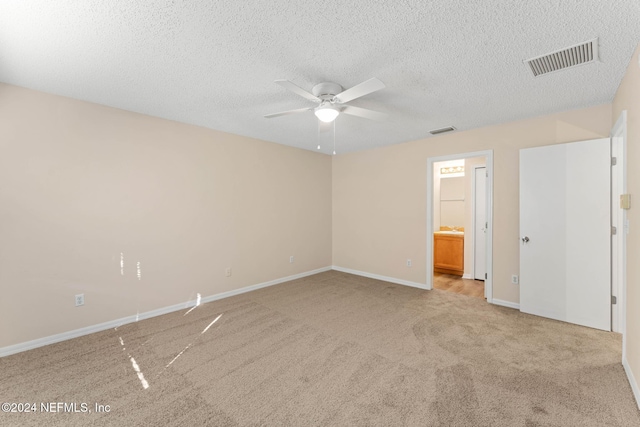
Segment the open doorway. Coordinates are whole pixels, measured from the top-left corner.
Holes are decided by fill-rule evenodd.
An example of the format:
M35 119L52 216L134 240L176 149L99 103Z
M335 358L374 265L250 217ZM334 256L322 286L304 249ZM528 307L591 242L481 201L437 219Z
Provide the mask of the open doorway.
M456 155L428 158L427 202L427 289L444 289L471 296L484 297L492 303L492 238L491 234L492 214L492 177L493 155L492 151L483 151Z

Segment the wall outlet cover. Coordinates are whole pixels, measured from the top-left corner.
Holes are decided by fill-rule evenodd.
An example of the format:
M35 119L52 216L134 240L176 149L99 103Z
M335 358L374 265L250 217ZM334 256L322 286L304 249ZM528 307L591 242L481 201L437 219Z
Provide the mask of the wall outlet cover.
M79 294L75 295L75 306L80 306L84 305L84 294Z

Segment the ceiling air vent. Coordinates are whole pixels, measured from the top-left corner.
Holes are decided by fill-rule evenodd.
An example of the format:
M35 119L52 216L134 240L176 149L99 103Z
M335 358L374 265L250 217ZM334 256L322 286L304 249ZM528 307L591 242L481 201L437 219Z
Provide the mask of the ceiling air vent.
M451 126L443 128L437 129L435 129L428 132L432 134L432 135L436 135L439 134L456 130L456 128L452 126Z
M598 38L547 54L532 58L524 61L529 66L535 77L572 67L593 62L598 59Z

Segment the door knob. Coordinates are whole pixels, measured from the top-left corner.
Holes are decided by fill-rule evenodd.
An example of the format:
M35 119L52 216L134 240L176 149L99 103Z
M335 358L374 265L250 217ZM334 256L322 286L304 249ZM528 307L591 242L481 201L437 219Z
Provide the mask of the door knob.
M521 238L522 242L526 244L527 243L528 243L530 239L529 238L528 236L525 236Z

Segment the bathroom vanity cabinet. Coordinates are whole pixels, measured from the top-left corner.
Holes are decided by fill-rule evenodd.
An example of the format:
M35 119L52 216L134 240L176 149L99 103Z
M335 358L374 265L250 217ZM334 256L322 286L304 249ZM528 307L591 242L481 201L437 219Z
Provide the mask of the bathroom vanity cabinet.
M464 273L464 232L451 232L441 231L434 233L434 271L437 273L442 273L462 276Z

